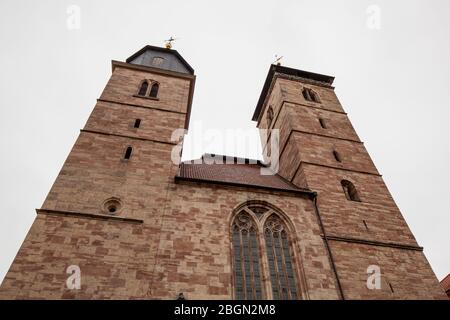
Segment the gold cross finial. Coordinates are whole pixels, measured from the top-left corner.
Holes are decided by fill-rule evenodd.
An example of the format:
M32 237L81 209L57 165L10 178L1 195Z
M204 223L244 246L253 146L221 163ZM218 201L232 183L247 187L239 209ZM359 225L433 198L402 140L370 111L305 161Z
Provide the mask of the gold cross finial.
M169 39L165 40L165 46L167 49L171 49L172 47L172 42L176 40L176 38L173 38L172 35Z

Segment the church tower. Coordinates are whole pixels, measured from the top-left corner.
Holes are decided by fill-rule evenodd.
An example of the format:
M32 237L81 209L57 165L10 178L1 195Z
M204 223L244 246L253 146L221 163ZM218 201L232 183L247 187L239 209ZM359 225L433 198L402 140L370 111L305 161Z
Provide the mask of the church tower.
M86 298L93 299L114 298L118 299L147 298L153 269L156 249L159 243L161 220L167 200L168 189L179 167L171 161L172 150L177 141L171 141L172 131L188 127L195 82L194 71L177 51L166 48L146 46L123 62L112 61L112 74L84 127L81 131L42 207L36 210L37 216L27 236L1 286L0 297L11 298ZM81 290L68 290L66 280L74 268L79 268L81 276Z
M341 299L396 299L443 297L435 275L406 223L369 155L350 122L334 91L333 77L299 70L272 64L267 77L253 117L260 129L279 129L279 174L298 187L314 190L318 193L317 203L324 229L322 236L330 251L341 293ZM381 281L379 290L368 290L366 279L379 271ZM262 143L265 151L270 156L270 132Z

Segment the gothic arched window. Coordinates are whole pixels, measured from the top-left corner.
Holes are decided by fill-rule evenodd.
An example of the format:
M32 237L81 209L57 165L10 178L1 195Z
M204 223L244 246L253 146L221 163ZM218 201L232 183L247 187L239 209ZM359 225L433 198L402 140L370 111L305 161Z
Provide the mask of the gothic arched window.
M241 300L244 299L250 300L258 299L262 299L262 289L260 267L260 252L258 243L256 226L253 220L247 212L241 211L235 218L232 228L232 238L234 258L234 280L235 284L236 298Z
M358 194L356 189L354 185L350 181L346 180L342 180L341 183L342 186L347 200L354 201L361 201Z
M155 83L152 84L151 89L149 95L151 97L156 98L158 94L159 86L159 84L155 82Z
M294 260L292 253L292 244L287 226L277 211L263 204L251 202L241 206L231 225L232 250L234 289L236 299L282 299L286 300L299 299Z
M141 83L140 89L139 87L138 95L143 96L145 96L147 92L148 86L148 82L149 81L145 80Z
M273 297L274 299L289 300L297 299L297 290L293 266L292 258L290 250L289 240L285 225L277 215L273 214L267 220L264 227L264 233L267 256L269 267L270 279Z

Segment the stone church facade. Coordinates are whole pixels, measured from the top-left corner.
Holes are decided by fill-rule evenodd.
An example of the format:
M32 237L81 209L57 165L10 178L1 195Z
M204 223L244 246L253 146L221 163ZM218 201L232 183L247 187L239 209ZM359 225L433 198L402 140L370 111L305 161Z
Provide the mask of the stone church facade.
M333 77L275 65L271 65L253 117L259 129L279 129L279 168L275 174L262 175L260 170L268 167L263 162L206 154L199 161L176 164L172 160L178 142L172 140L172 133L179 128L188 129L195 82L194 71L176 50L146 46L124 62L112 61L112 74L50 191L0 288L0 299L176 299L181 293L187 299L446 299L445 295L430 266L353 127L334 92ZM269 153L271 137L262 138L263 149ZM79 287L71 287L68 278L79 275Z

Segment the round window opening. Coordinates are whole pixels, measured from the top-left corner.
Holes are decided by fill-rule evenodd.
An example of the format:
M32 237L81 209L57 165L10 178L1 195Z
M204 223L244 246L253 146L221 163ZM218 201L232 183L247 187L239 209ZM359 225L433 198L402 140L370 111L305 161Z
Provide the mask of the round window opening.
M120 199L116 198L113 197L106 200L103 204L103 211L109 214L116 214L121 210L122 206Z

